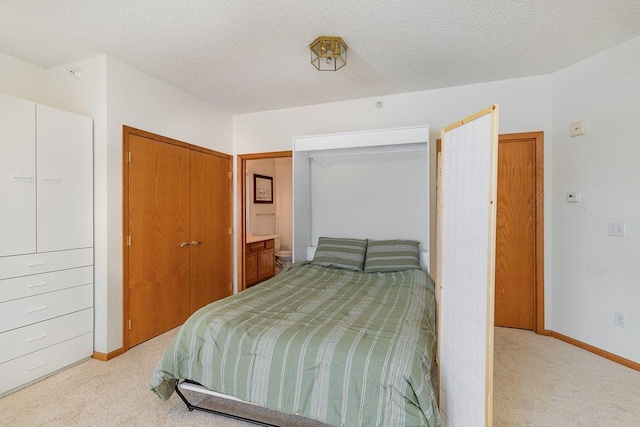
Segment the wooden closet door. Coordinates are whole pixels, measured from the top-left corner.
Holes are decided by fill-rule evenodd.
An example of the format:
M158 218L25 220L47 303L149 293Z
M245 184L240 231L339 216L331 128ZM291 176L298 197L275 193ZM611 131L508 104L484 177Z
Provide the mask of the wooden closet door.
M190 177L190 228L191 246L190 269L190 310L191 314L207 304L231 295L231 235L229 231L231 224L231 182L229 175L231 168L231 160L191 150Z
M535 298L536 268L536 200L535 147L536 141L535 137L520 137L516 135L500 135L498 169L496 255L495 300L495 326L501 326L532 330L535 326L536 304Z
M133 346L182 324L189 314L189 150L184 148L135 135L130 135L129 146L131 157L129 172L128 226L131 242L128 253L128 293L130 326L127 346Z

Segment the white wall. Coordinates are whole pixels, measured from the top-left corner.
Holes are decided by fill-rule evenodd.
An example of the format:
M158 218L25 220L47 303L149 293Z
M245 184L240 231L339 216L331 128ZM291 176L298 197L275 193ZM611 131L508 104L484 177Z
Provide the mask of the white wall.
M637 127L640 122L640 37L632 40L552 75L553 147L547 155L553 158L552 210L553 220L553 276L553 305L546 308L553 311L553 330L634 361L640 362L640 144ZM569 124L587 120L588 133L584 136L569 138ZM608 237L608 222L626 222L626 237ZM626 313L626 328L614 327L614 312ZM567 191L578 191L582 194L580 203L566 203Z
M45 99L45 69L5 54L0 53L0 92L9 95L40 103L44 103Z
M545 131L544 151L550 153L552 143L550 101L550 76L539 76L479 84L332 103L246 114L234 116L234 154L292 150L292 137L317 134L422 125L430 125L430 171L429 180L431 184L430 202L431 218L435 218L435 140L440 137L440 132L443 127L495 103L500 104L500 133ZM545 306L551 307L551 221L551 156L545 156L545 163L545 282ZM431 239L431 264L435 267L435 239ZM431 221L430 235L435 237L435 221ZM551 321L551 310L546 310L547 327ZM383 109L377 109L374 103L379 100L384 103Z

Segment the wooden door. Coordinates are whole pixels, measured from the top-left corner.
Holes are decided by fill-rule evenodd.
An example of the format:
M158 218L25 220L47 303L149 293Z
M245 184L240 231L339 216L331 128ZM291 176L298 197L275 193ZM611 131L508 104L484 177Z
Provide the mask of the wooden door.
M190 233L191 251L190 264L190 313L194 312L205 305L230 295L232 283L231 274L231 254L232 236L229 232L231 225L231 181L229 177L232 163L230 159L191 150L190 181Z
M534 330L536 318L536 139L530 136L508 135L501 135L499 141L496 255L495 304L495 325Z
M141 136L129 134L129 149L132 158L128 166L128 227L131 243L128 252L128 309L130 324L127 343L128 348L182 324L189 314L189 149L160 142Z

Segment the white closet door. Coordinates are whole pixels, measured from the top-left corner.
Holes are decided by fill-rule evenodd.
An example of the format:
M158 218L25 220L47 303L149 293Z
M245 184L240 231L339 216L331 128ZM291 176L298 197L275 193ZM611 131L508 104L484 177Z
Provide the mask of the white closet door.
M35 103L11 97L0 95L0 256L16 255L34 253L36 249L36 180L35 147Z
M36 110L37 132L37 251L43 252L88 247L93 246L93 136L92 119L37 104Z

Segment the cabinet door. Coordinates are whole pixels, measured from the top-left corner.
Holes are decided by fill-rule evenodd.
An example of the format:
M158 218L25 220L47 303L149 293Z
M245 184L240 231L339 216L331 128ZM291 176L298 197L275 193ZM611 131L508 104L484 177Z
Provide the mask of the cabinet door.
M272 277L275 275L275 252L273 248L269 249L266 249L258 253L259 258L258 260L259 264L258 269L258 280L262 281Z
M16 255L34 253L36 249L36 187L35 136L35 107L34 103L11 97L0 95L0 250L0 256Z
M251 253L247 252L245 255L245 281L246 287L257 283L258 279L258 253Z
M93 246L93 136L92 119L37 104L36 109L37 125L36 129L37 147L37 252L45 252Z
M190 309L191 313L212 302L231 295L231 283L232 259L231 252L232 236L228 233L231 226L231 181L228 174L231 169L230 159L191 150L190 155L190 239L191 243L190 258Z

